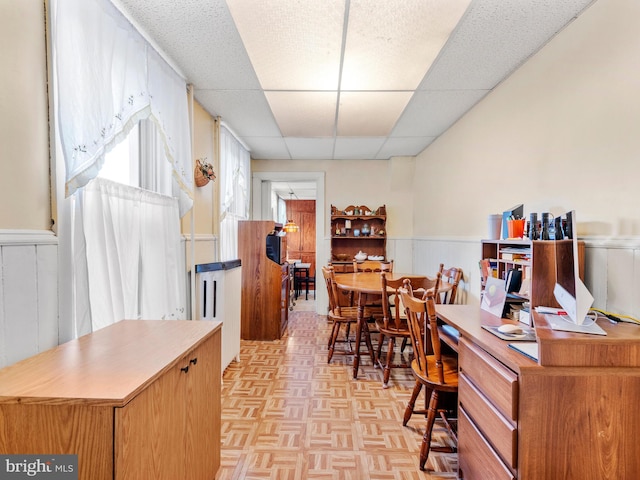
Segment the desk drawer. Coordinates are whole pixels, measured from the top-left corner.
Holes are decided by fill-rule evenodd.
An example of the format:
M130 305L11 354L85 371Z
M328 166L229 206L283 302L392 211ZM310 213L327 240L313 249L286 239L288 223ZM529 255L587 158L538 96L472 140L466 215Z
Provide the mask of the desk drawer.
M460 408L458 418L458 449L460 476L466 480L514 480L515 476L512 473L504 464L473 423L463 408Z
M513 422L517 422L518 401L518 378L516 374L479 347L462 338L459 344L459 360L460 370L491 402L505 417Z
M514 470L517 466L517 430L515 426L506 419L493 405L467 378L465 374L461 374L459 378L459 392L458 396L460 405L468 414L478 428L504 461Z

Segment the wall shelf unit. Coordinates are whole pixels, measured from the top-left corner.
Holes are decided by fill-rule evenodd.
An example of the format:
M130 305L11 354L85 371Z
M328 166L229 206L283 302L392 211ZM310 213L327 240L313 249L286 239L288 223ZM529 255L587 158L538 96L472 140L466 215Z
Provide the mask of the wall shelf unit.
M489 274L504 280L510 269L522 270L522 281L526 282L525 290L521 295L529 300L532 307L543 305L557 307L558 305L553 294L553 288L555 281L556 250L558 242L561 248L571 248L571 240L482 240L482 258L481 263L482 289L484 289L486 278L485 266L488 264L492 270ZM584 241L578 241L579 276L584 281L585 246Z
M352 263L356 254L361 251L371 256L381 257L386 261L386 206L383 205L373 210L366 206L357 206L351 205L343 209L331 205L331 262L337 272L352 272Z

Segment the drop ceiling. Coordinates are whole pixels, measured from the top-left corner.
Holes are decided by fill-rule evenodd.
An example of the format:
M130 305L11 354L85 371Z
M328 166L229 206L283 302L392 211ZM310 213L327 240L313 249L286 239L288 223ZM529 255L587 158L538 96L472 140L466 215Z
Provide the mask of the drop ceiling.
M213 116L219 116L250 150L253 159L387 159L394 156L416 156L595 0L226 0L113 0L193 87L195 99Z

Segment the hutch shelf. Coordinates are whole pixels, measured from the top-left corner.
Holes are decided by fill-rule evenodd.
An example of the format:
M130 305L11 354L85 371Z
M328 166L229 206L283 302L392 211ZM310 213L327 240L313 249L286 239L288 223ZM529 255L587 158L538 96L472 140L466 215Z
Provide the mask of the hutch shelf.
M370 256L379 257L386 261L386 204L373 210L366 206L357 206L351 205L343 209L331 205L331 262L337 272L352 272L352 263L356 254L361 251Z

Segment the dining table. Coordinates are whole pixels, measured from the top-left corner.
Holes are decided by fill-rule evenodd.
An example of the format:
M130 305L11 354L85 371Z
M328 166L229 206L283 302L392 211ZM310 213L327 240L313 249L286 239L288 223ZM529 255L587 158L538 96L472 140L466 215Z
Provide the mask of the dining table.
M368 298L382 295L381 272L356 272L352 273L335 273L335 279L337 287L341 289L354 292L357 296L357 312L356 333L353 364L353 378L357 379L360 361L360 344L362 337L362 332L363 328L369 328L364 323L363 314ZM392 272L384 272L388 280L397 280L403 278L414 279L421 279L426 278L433 281L433 286L435 286L436 278L420 274ZM441 294L452 288L447 283L443 283L438 290ZM393 289L383 293L388 294L393 293ZM376 363L375 358L372 357L375 369Z

